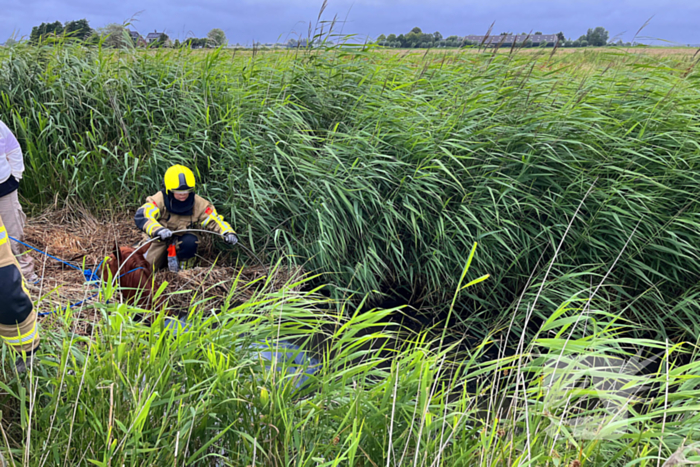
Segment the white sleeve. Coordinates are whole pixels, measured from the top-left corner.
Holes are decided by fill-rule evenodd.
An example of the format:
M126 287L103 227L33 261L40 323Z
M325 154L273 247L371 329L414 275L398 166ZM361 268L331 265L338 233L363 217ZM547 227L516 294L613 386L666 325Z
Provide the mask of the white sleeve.
M23 161L23 156L20 148L18 148L6 154L10 165L13 177L17 180L21 180L25 168Z
M0 128L0 136L4 143L4 147L5 155L10 166L13 177L19 181L22 177L24 170L23 155L19 144L16 138L8 128L4 124Z

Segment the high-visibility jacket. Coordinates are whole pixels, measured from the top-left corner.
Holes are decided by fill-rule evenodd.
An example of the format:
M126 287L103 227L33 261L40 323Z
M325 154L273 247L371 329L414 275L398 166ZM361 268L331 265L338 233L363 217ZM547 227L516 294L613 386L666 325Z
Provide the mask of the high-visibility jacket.
M5 343L18 352L32 352L39 344L40 340L37 325L37 317L23 277L16 259L12 252L9 236L0 217L0 294L3 298L0 308L0 337Z
M134 220L137 227L151 237L155 237L161 228L166 228L174 232L181 230L196 228L205 228L216 232L220 234L235 233L232 227L217 212L211 202L195 194L192 208L186 214L178 214L171 212L168 208L170 201L162 191L146 199L146 203L137 210Z

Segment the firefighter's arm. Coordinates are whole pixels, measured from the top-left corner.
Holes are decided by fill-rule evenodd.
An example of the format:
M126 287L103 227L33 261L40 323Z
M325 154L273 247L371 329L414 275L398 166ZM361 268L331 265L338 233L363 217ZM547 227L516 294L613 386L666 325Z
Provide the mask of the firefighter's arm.
M0 218L0 294L3 298L3 304L0 308L0 338L16 352L31 352L38 346L40 340L37 328L36 314L22 275L10 247L8 234Z
M211 203L207 202L206 207L202 210L202 214L199 216L202 227L203 227L223 235L230 233L235 233L234 230L229 223L227 223L221 215L219 215L214 207Z
M162 198L159 194L147 198L146 203L138 209L135 215L134 220L137 227L151 237L155 237L158 231L163 228L163 225L158 222L163 207Z

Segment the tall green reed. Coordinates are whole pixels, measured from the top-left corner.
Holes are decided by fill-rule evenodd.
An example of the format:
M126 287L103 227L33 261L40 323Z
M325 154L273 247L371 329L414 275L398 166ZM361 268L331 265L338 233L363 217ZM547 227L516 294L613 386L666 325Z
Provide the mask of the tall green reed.
M15 47L3 51L0 85L0 115L17 132L25 149L29 170L22 184L22 195L37 208L53 202L83 202L95 210L133 208L159 187L163 171L173 162L196 168L201 193L213 200L255 252L269 258L293 257L334 286L333 297L397 295L427 312L444 310L475 240L481 245L475 269L492 275L492 286L473 289L455 304L461 325L482 337L515 314L514 327L520 327L539 289L542 295L532 315L541 322L564 300L597 284L629 239L630 244L597 297L660 338L696 337L698 326L694 303L700 271L697 260L698 206L697 202L698 108L697 73L675 59L614 51L568 54L464 53L408 55L338 47L282 52L110 51L60 43L42 47ZM540 287L557 244L584 195L592 188L544 285Z

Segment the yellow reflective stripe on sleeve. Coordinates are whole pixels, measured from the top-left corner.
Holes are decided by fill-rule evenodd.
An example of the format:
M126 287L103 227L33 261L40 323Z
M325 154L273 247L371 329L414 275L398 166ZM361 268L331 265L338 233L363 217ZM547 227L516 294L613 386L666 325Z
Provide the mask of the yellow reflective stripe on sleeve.
M30 297L31 296L29 291L26 285L26 281L23 277L21 284L23 290L28 297Z
M9 345L20 346L32 341L33 341L37 334L37 325L35 320L33 328L28 332L23 335L21 335L16 338L10 338L3 336L1 336L4 341Z
M231 233L235 232L234 231L232 227L226 222L225 222L222 217L220 224L222 228L222 234Z
M144 217L154 220L156 219L160 212L159 208L155 205L150 203L148 204L143 206L144 210Z
M224 221L223 217L217 214L215 210L202 222L202 226L205 226L212 220L218 225L222 232L220 233L224 234L229 232L233 232L232 227L228 223Z
M3 225L4 226L0 226L0 245L2 245L8 242L9 237L8 236L5 226Z
M160 224L154 221L149 221L147 225L146 226L146 232L149 236L153 236L154 231L157 229L162 227Z

